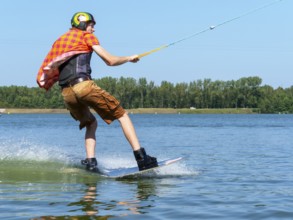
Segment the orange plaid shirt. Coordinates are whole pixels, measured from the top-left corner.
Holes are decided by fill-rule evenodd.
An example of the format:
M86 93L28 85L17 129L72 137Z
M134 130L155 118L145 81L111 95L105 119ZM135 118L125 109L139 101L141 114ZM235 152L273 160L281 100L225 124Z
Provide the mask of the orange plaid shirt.
M87 32L75 28L71 28L68 32L64 34L58 39L54 43L51 49L47 55L41 66L37 75L37 82L40 87L49 90L54 84L54 83L58 81L59 75L59 66L66 61L76 54L88 53L93 51L92 46L95 45L99 45L99 42L97 38L94 34Z

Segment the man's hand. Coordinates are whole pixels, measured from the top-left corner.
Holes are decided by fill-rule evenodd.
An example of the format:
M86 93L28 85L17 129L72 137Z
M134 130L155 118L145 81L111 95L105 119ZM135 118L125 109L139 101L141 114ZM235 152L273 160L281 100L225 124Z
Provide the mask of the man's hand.
M139 59L138 55L131 55L133 56L129 56L129 62L135 63L139 61Z

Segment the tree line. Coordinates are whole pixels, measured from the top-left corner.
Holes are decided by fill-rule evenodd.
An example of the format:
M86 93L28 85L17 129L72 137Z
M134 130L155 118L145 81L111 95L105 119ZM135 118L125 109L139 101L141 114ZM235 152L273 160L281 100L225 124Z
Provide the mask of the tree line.
M121 77L120 78L106 77L94 80L99 86L115 96L121 103L123 107L127 109L140 108L236 108L254 108L263 113L293 113L293 85L289 88L274 88L268 85L262 85L262 79L256 76L252 77L244 77L237 80L223 81L218 80L214 81L210 79L196 80L189 83L173 83L166 81L162 81L160 85L156 85L153 81L149 81L145 78L138 79ZM51 90L47 92L37 87L15 86L4 86L0 87L0 108L65 108L59 87L56 83Z

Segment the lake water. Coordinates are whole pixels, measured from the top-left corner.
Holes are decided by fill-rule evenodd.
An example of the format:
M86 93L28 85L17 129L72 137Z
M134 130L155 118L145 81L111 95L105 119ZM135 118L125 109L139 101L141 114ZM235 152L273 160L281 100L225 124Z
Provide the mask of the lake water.
M293 140L293 115L163 115L158 114L140 115L130 115L136 128L142 146L144 146L149 154L155 156L160 160L181 156L186 157L183 161L167 167L150 176L123 180L112 179L85 172L79 163L85 156L83 139L85 131L79 131L78 124L67 114L12 114L0 116L0 219L146 219L289 219L293 219L293 168L292 164L293 154L292 146ZM99 119L99 127L97 133L97 158L101 169L129 167L136 165L132 152L124 137L118 121L109 126Z

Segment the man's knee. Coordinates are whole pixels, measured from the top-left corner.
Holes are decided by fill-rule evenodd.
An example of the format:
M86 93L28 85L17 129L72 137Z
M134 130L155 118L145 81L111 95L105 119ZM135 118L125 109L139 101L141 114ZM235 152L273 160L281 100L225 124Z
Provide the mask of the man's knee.
M81 120L80 123L79 127L81 131L85 126L87 129L92 127L93 128L97 127L97 121L95 117L91 114L89 118L88 116L86 120Z
M126 118L129 118L128 113L126 112L119 118L117 119L120 121Z
M85 139L94 139L95 141L95 133L98 125L97 120L96 120L92 121L93 122L87 124L86 126Z
M96 130L98 125L97 121L95 118L93 121L89 122L86 126L87 129Z

